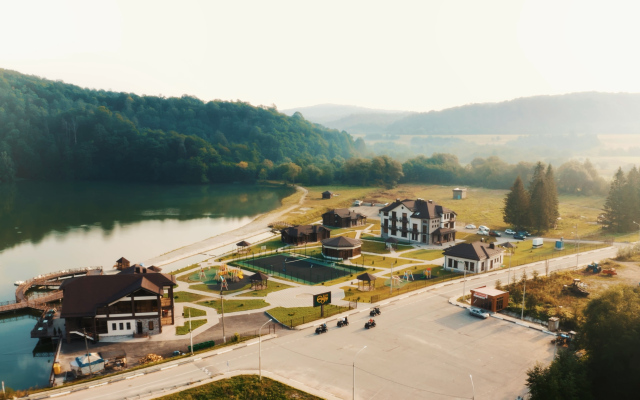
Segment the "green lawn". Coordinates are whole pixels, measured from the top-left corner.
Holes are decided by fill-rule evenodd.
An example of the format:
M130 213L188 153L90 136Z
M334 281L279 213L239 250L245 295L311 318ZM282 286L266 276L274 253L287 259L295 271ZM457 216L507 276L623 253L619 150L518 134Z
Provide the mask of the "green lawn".
M206 316L206 311L199 309L198 309L191 307L184 307L184 317L188 319L189 316L193 318L194 317Z
M414 279L418 279L418 277L422 277L423 273L427 268L431 268L431 273L433 277L440 276L451 275L455 273L447 271L442 268L442 266L432 265L421 265L419 266L412 266L396 270L394 268L393 274L397 276L399 275L402 277L405 271L409 271L414 275ZM391 273L389 270L389 273L382 275L386 277L390 277Z
M369 268L365 271L358 271L346 276L332 280L322 283L316 284L316 286L324 285L325 286L331 286L336 284L339 283L351 281L355 281L357 276L363 273L367 272L372 273L372 274L381 270L381 268Z
M261 381L257 375L241 375L199 386L161 397L158 399L165 400L190 400L213 399L287 399L310 400L320 400L320 398L268 378L263 376Z
M201 267L200 266L199 262L180 269L170 272L171 275L176 275L180 273ZM176 279L180 280L180 276Z
M189 334L189 323L188 321L182 326L177 326L176 329L176 335L185 335ZM191 330L194 330L199 327L207 323L207 319L200 319L196 320L192 320L191 323Z
M270 282L269 281L267 289L253 290L249 292L242 294L246 296L264 297L269 293L293 287L282 283ZM209 292L219 294L219 290L213 290L209 288L206 284L194 284L189 286L191 289ZM224 291L224 294L229 294L251 289L251 283L249 283L236 290Z
M385 242L366 240L362 240L361 250L365 252L369 252L383 254L389 254L390 252L387 248Z
M207 296L205 296L188 292L185 292L182 291L178 292L174 292L174 302L178 303L187 302L196 302L203 299L207 298Z
M511 266L515 266L553 258L557 258L576 253L576 245L572 243L565 243L565 250L561 251L555 250L555 242L550 241L546 241L542 247L535 249L532 248L532 242L528 239L527 241L519 242L511 260ZM606 245L590 245L580 244L580 252L591 250L603 247ZM508 266L510 257L506 251L503 260L503 265ZM582 257L590 257L586 255Z
M428 261L434 260L443 257L442 250L431 250L422 249L418 250L401 254L401 257L404 257L418 259Z
M244 311L263 308L271 305L265 301L261 299L239 300L228 300L224 299L224 309L225 313L231 313L240 311ZM219 300L211 300L197 303L197 304L216 309L218 313L222 312L221 304Z
M321 307L311 307L294 307L290 308L278 307L268 310L268 313L283 324L296 326L302 324L311 322L320 318ZM348 307L335 306L330 304L325 306L325 317L349 310ZM312 303L311 297L308 303Z
M394 267L406 264L412 262L407 260L399 259L393 257L387 256L371 255L367 254L359 258L351 261L358 266L362 266L363 261L364 259L364 267L367 268L373 267L380 268L389 268L393 265Z
M286 244L282 242L280 238L278 237L265 242L260 243L250 246L248 251L239 254L235 252L220 258L216 261L225 261L230 260L250 254L255 254L256 256L263 253L262 246L266 247L266 251L272 251L282 247L286 246Z

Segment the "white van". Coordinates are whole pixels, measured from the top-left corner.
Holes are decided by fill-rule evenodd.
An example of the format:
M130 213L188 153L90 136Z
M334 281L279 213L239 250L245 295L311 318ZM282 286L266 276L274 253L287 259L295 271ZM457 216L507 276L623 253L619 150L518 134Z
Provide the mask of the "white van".
M543 238L534 238L532 241L532 248L538 248L543 246Z
M489 227L482 225L480 225L478 229L482 231L487 231L487 233L490 229Z

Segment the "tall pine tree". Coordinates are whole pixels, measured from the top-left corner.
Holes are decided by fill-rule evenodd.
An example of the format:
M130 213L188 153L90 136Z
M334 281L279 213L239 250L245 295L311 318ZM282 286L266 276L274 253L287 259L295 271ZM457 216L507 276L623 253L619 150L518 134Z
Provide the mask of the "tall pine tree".
M605 223L609 229L615 232L623 232L627 222L626 207L628 206L625 201L627 196L625 195L626 187L626 178L621 168L619 168L615 175L610 187L609 193L606 200L603 210L605 214Z
M544 165L540 162L538 162L535 167L531 182L529 186L530 204L531 226L534 229L539 232L545 231L550 228L549 222L551 218L551 214L549 208L549 190L546 177Z
M546 182L547 188L547 199L548 215L549 219L548 223L550 228L555 227L557 220L559 216L559 205L557 187L555 178L552 166L548 165L545 175Z
M529 196L519 175L518 175L510 191L504 199L503 220L505 223L513 225L517 229L527 228L530 226L529 203Z

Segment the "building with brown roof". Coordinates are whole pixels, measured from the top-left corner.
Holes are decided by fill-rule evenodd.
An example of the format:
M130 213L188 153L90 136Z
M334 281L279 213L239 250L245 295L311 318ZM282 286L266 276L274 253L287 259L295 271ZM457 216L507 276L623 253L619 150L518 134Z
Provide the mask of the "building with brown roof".
M338 227L342 228L347 227L360 226L366 224L367 217L361 214L351 210L344 208L342 209L335 209L327 212L322 215L323 221L323 225L327 226Z
M325 199L331 199L335 194L333 192L329 191L326 191L322 193L322 198Z
M398 199L393 203L381 209L379 213L381 220L381 238L394 237L401 240L429 244L440 244L455 241L455 231L456 213L448 208L436 204L431 200L418 199L414 200L407 199L403 200Z
M281 238L282 242L295 245L312 242L317 242L330 237L330 230L321 225L300 225L287 228L281 230Z
M493 243L475 242L473 243L461 243L446 249L443 253L445 257L444 268L450 270L461 272L466 271L470 273L480 273L493 270L499 268L502 264L504 250L498 247Z
M339 260L354 259L360 257L361 253L361 241L357 239L353 239L342 236L322 240L322 253L325 258L333 260Z
M61 317L65 319L66 338L69 342L74 331L80 333L84 331L96 340L100 337L119 336L143 336L161 333L163 325L174 325L173 287L176 283L175 276L154 272L139 266L133 266L121 273L113 275L83 276L64 281L60 288L63 292L63 301Z
M504 291L493 288L489 288L485 286L471 289L471 306L488 310L494 312L500 311L508 306L509 296L509 292Z

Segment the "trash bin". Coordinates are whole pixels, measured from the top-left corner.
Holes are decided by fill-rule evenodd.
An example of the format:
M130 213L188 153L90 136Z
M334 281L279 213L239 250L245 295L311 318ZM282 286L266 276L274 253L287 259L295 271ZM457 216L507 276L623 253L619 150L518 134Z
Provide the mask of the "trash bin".
M549 331L554 332L556 332L559 328L559 318L557 317L550 317L548 323L548 327Z

